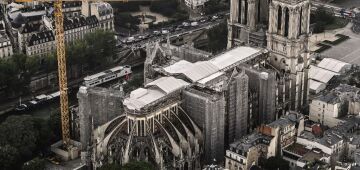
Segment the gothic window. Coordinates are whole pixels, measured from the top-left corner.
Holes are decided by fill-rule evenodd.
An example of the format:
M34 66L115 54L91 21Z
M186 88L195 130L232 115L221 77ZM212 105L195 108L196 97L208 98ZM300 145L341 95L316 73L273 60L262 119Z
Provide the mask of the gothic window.
M245 4L245 8L244 15L245 13L244 21L245 26L247 24L248 16L248 0L244 0Z
M287 37L289 33L289 10L290 9L286 8L285 13L285 32L284 36Z
M302 33L302 14L303 10L301 7L300 12L300 13L299 17L300 15L299 20L299 28L298 35L301 35Z
M242 0L239 0L238 3L238 23L241 23L241 16L242 14L241 15L242 9L241 8L242 4L241 6L242 2Z
M278 32L281 31L282 19L282 9L280 5L278 8L278 25L277 26Z
M285 53L286 49L286 44L283 44L283 50Z
M258 4L257 15L258 18L257 19L259 24L261 21L261 12L260 14L261 10L261 0L258 0Z

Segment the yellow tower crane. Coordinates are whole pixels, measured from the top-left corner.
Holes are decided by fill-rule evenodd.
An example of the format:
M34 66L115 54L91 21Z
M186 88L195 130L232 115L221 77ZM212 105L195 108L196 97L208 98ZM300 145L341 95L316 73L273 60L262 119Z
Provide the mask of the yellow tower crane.
M66 61L64 37L63 17L62 8L62 1L60 0L56 0L54 3L54 7L55 27L55 35L57 51L58 71L59 84L60 98L61 121L62 131L62 135L63 143L66 147L69 144L70 140L70 125L69 118L68 101L67 84L66 65Z
M35 1L44 2L54 2L54 6L55 28L55 35L57 51L58 71L59 84L60 98L61 124L62 128L62 138L64 146L68 146L70 141L70 125L68 105L67 83L66 64L65 43L63 21L64 20L62 10L62 1L77 1L75 0L15 0L15 2L31 2ZM128 2L128 0L103 0L106 1L111 1ZM83 3L88 3L88 0L77 0ZM100 0L89 0L92 1L102 1Z
M67 86L66 63L65 45L64 40L63 14L62 11L62 0L56 0L54 3L55 30L56 44L57 50L58 70L60 98L61 119L62 129L62 137L64 146L68 146L70 141L70 123L69 118L68 101ZM128 2L128 0L116 0L114 1ZM87 0L82 0L82 3L86 3L89 1Z

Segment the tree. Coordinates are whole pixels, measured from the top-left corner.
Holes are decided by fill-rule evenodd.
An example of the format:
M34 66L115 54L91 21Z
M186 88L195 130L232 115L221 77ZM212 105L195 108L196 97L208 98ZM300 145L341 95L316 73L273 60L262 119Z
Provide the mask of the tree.
M151 164L147 162L141 161L132 161L122 166L118 164L114 163L110 164L106 164L96 169L103 170L155 170L155 167Z
M150 10L153 12L159 13L163 15L168 17L172 17L176 12L179 4L177 0L168 0L164 1L152 1L151 3Z
M316 11L312 18L312 23L315 23L314 30L313 32L315 33L319 33L324 32L326 25L330 25L330 24L334 23L335 19L335 17L323 7L318 7Z
M208 33L207 32L209 44L208 45L208 51L212 52L216 52L214 53L221 51L225 49L227 45L227 35L228 31L227 30L227 26L226 22L224 22L219 25L210 29Z
M17 149L9 145L0 145L0 169L5 170L15 169L15 167L17 167L19 160L19 154Z
M121 169L124 170L155 170L154 166L151 164L147 162L141 161L133 161L135 162L130 162L124 165Z
M49 124L52 124L47 122L49 122L49 120L46 120L38 118L33 118L34 126L35 130L38 131L39 135L37 142L37 150L40 150L45 148L54 142L56 142L52 139L56 138L53 136L55 136L52 130L49 125Z
M48 125L54 136L53 137L55 141L60 140L61 138L61 114L59 110L55 110L50 113L50 117L48 121Z
M267 170L288 170L289 168L289 163L280 157L278 156L276 157L271 157L266 160L263 167L264 168Z
M115 25L119 26L120 27L131 29L135 29L138 27L136 26L140 24L140 19L129 14L120 13L120 14L115 15Z
M116 42L115 37L113 32L111 32L100 30L98 30L94 32L89 34L86 34L84 40L86 44L87 49L85 50L87 61L87 62L91 68L95 68L99 66L103 66L108 65L112 58L116 52Z
M228 9L228 6L221 2L221 0L210 0L206 2L205 1L204 7L205 5L204 11L206 15L207 13L207 15L216 13L220 11Z
M22 115L20 116L10 116L1 124L0 125L0 146L4 146L9 145L17 149L18 151L21 155L21 157L25 159L30 157L35 149L37 145L37 141L39 137L39 133L34 127L34 123L30 115Z
M96 169L101 170L118 170L122 169L121 166L121 165L114 163L110 164L106 164Z
M37 157L37 158L34 159L25 163L22 167L22 170L44 170L45 168L45 160L43 159L41 159Z

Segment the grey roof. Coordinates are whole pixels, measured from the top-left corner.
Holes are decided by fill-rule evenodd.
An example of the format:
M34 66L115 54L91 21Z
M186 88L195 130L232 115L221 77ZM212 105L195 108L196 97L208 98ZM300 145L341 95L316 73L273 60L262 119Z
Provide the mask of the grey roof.
M139 88L131 92L129 97L125 98L123 103L128 109L135 110L139 110L152 103L155 102L169 94L173 92L186 87L186 86L190 84L180 79L177 79L173 77L162 77L152 82L145 85L145 88Z
M21 33L29 33L33 32L40 31L41 24L32 24L26 23L20 30Z
M360 145L360 135L359 135L355 134L357 135L352 135L350 140L350 144L355 145Z
M51 41L55 41L55 36L53 32L51 31L46 31L38 33L32 35L29 40L28 42L28 46L33 46L33 45L45 43Z
M173 77L162 77L152 82L148 83L145 87L155 86L162 90L163 91L167 94L168 94L176 90L185 86L189 85L190 84L180 79L177 79Z
M62 7L65 8L80 7L81 7L82 3L83 2L78 1L80 2L74 1L65 1L64 3L63 1Z
M329 129L325 131L323 137L318 138L314 136L311 132L308 132L304 131L300 136L311 141L314 141L328 147L330 147L333 145L338 143L339 141L353 137L353 130L358 127L358 126L360 122L360 117L349 116L345 118L338 124L338 125Z
M334 104L335 103L340 102L340 100L338 96L338 95L333 92L331 92L327 93L328 94L318 96L316 99L322 101L326 103L330 103Z
M234 142L230 144L230 149L232 150L236 150L236 152L247 152L250 148L259 144L263 144L268 145L273 137L264 135L264 134L259 133L255 132L246 136L245 136L239 140Z
M357 88L357 87L346 84L341 84L333 90L337 91L335 92L354 92L356 93L360 91L360 88Z
M349 66L347 67L351 66L351 64L343 62L342 61L331 58L324 58L317 66L334 72L339 73L344 67Z
M320 82L327 83L335 76L340 75L337 73L333 72L326 69L325 69L315 66L312 65L310 68L309 73L309 78Z
M278 127L285 127L290 125L294 125L302 119L303 117L302 115L297 113L298 112L289 112L291 113L287 113L289 114L281 117L281 118L274 121L267 125L267 126L275 128Z

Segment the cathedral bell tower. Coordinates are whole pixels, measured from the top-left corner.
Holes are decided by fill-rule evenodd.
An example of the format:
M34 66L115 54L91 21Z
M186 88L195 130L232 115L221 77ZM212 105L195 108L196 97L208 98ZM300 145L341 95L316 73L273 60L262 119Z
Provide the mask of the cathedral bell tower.
M279 88L278 97L278 102L284 104L289 110L300 110L307 103L308 89L309 52L308 46L310 13L310 0L269 0L269 19L268 30L266 34L267 38L267 48L270 52L269 59L270 64L275 67L282 78L282 84Z

